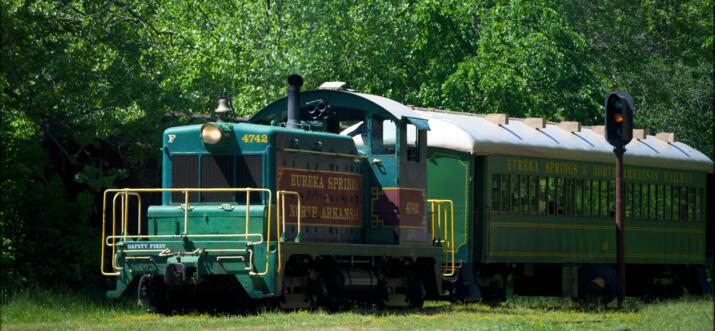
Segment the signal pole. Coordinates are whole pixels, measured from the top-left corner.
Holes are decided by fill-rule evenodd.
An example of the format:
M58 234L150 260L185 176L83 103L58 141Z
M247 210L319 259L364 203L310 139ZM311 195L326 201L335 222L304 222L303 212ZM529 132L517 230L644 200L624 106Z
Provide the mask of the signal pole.
M614 147L614 152L616 156L616 168L615 172L616 180L616 190L615 194L616 202L615 221L616 225L617 253L617 257L616 261L617 265L617 271L619 278L618 308L622 308L624 304L625 294L625 275L624 252L624 208L623 197L624 193L623 176L623 156L625 152L625 148L621 144Z
M623 156L626 150L625 147L632 139L633 115L633 103L632 98L628 93L617 91L607 97L605 103L605 113L606 139L614 148L614 153L616 157L615 181L616 181L615 221L616 227L616 262L619 281L618 308L623 308L625 297L624 229L624 217L625 211L623 199L624 194L623 173Z

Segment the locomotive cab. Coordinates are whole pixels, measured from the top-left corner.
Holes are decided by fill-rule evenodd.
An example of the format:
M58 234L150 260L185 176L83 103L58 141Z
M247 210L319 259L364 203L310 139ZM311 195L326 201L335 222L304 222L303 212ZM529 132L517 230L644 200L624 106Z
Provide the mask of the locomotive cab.
M363 170L362 185L365 189L365 204L363 208L371 212L364 215L364 242L371 244L392 244L409 243L430 245L430 228L426 216L426 133L429 129L428 122L406 106L386 98L341 90L318 89L301 93L298 111L300 117L299 126L312 133L316 131L335 133L352 138ZM250 121L257 124L278 125L288 122L286 108L289 101L287 97L271 104L252 117ZM326 154L327 159L337 159Z

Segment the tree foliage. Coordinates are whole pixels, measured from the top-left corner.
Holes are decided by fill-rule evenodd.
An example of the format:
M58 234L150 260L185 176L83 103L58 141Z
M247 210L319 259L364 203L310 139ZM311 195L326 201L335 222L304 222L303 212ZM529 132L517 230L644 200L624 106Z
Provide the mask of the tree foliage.
M495 1L351 1L347 0L300 2L280 0L203 2L199 1L96 1L4 0L0 9L0 101L2 116L1 149L0 264L4 287L34 283L73 285L95 281L98 259L98 193L109 186L159 186L160 132L166 127L189 122L193 113L209 114L219 96L229 95L237 115L248 116L285 93L285 77L292 72L304 75L309 89L329 80L345 80L352 89L391 97L404 103L480 113L504 112L516 117L542 116L552 120L577 120L587 125L600 124L603 98L614 89L628 90L636 100L636 124L650 132L675 131L679 139L713 156L713 0L693 0L665 3L651 0L594 2L585 0L562 2L513 0Z
M713 159L713 89L713 0L689 0L673 2L643 1L621 1L604 2L582 1L569 2L558 10L566 15L570 25L586 38L593 65L602 75L601 95L615 89L626 90L633 95L635 103L635 126L645 128L650 135L662 131L675 132L678 139L698 149Z
M476 53L461 64L459 71L452 75L446 85L445 92L450 95L449 99L457 110L483 112L505 112L517 117L535 116L557 119L567 118L587 122L595 122L599 117L598 104L594 102L598 96L594 89L599 80L589 65L589 58L585 39L571 28L560 14L543 1L513 1L494 5L481 13L482 24ZM465 105L460 95L474 96ZM474 82L460 89L463 82Z

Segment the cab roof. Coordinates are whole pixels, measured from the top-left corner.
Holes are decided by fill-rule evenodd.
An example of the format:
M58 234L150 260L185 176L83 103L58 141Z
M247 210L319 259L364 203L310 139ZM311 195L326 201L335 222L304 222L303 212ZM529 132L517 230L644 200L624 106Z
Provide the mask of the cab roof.
M337 115L340 119L351 117L358 119L364 119L364 113L369 112L373 114L378 114L396 120L400 120L405 119L411 121L418 122L425 125L424 120L417 112L406 106L396 101L380 96L344 90L334 90L320 89L316 90L304 91L300 93L300 102L299 106L303 107L308 102L315 100L322 100L337 109ZM254 123L268 124L275 120L279 122L285 121L287 110L287 98L283 97L270 104L258 112L249 119L249 122Z

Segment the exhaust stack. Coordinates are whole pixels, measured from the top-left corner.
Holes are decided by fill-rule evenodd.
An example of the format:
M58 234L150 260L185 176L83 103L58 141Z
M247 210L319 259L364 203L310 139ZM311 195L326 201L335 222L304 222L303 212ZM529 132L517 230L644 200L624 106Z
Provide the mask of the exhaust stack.
M295 74L289 76L287 80L289 85L287 95L287 118L286 127L291 128L299 128L300 118L299 109L298 105L300 101L300 89L303 84L302 76Z

